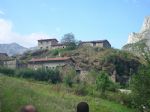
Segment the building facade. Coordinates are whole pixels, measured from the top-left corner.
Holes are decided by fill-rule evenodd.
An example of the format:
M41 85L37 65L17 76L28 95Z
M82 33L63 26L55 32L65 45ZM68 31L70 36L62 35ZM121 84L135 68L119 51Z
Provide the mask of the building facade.
M13 69L19 68L19 61L17 60L7 60L3 61L3 67L5 67Z
M61 49L66 48L66 45L62 44L55 44L57 45L52 45L52 49Z
M57 45L58 44L58 40L56 39L41 39L43 40L38 40L38 48L41 49L51 49L53 45Z
M54 49L65 48L67 47L63 44L58 43L58 40L56 39L41 39L43 40L38 40L38 48L41 49L50 49L48 50Z
M28 63L28 68L31 68L37 70L35 69L42 68L49 68L53 69L57 67L61 67L66 65L73 66L73 62L72 58L68 57L60 57L62 58L58 57L60 58L45 58L35 59L31 59Z
M5 60L7 57L8 59L8 57L7 53L0 53L0 60Z
M110 45L109 41L105 40L99 40L95 41L85 41L80 43L81 46L89 46L96 47L107 48L111 48L111 43Z

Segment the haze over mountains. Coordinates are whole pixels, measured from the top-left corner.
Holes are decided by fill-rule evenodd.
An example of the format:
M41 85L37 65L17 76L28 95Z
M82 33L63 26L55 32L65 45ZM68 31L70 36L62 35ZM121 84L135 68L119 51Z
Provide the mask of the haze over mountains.
M20 44L15 43L11 43L9 44L0 44L0 52L2 53L6 53L11 56L13 55L20 54L21 54L28 50L28 49L24 47L19 45Z

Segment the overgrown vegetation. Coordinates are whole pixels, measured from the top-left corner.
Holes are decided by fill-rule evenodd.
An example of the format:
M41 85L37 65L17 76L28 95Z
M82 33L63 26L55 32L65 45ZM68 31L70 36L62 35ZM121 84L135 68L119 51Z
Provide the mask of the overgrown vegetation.
M8 76L17 77L31 79L41 81L45 81L50 82L54 84L58 83L62 81L59 71L56 69L44 69L44 68L36 70L28 69L16 69L4 68L0 68L0 73L2 73Z
M146 66L148 67L142 67L139 72L139 73L134 76L133 77L131 81L132 99L133 98L132 102L135 107L136 109L137 107L137 111L142 112L149 112L150 110L150 66Z
M106 91L110 85L110 80L108 74L103 71L97 76L96 82L96 86L98 91L100 91L101 95L104 95Z
M31 104L35 105L38 111L39 112L65 112L75 112L76 110L76 106L79 102L84 101L88 102L88 103L90 107L90 112L136 112L132 109L130 109L120 104L109 101L99 98L95 97L95 98L88 96L77 96L67 90L65 86L59 84L55 85L50 85L44 82L31 81L22 79L18 79L4 76L0 76L0 92L1 90L0 94L1 112L19 112L19 109L23 106L27 104Z

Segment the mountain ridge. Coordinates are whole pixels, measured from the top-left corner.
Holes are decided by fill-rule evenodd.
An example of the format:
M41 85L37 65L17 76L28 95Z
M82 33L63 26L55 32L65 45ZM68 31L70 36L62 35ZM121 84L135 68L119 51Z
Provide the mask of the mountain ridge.
M26 50L27 52L28 48L26 48L16 43L12 43L8 44L0 44L0 52L2 53L6 53L10 56L16 55L19 54L23 54Z

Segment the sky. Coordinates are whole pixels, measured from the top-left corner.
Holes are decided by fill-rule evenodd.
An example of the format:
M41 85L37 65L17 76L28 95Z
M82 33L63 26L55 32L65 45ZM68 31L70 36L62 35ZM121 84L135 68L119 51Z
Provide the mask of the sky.
M37 46L37 39L53 38L57 38L59 41L65 33L73 33L76 39L83 41L98 40L102 40L107 39L111 43L114 48L120 48L127 43L128 35L132 32L139 32L140 29L143 23L143 21L146 16L150 16L150 0L0 0L0 43L10 43L15 42L27 48Z

